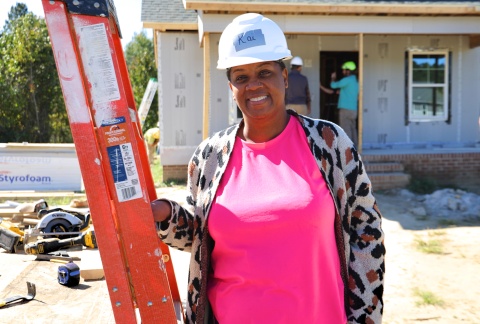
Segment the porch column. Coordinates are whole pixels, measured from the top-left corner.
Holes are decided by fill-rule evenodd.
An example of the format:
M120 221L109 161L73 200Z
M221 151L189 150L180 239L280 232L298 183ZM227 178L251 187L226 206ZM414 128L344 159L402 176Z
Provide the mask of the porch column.
M209 114L210 92L211 89L210 82L210 33L205 33L203 38L204 60L204 82L203 105L203 139L207 138L209 134L209 122L210 118Z

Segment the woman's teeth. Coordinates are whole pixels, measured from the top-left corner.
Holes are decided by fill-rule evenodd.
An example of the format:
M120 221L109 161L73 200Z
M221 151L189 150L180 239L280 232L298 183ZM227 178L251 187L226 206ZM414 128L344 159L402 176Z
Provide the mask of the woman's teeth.
M262 97L251 98L250 101L254 101L255 102L263 100L267 98L266 96L262 96Z

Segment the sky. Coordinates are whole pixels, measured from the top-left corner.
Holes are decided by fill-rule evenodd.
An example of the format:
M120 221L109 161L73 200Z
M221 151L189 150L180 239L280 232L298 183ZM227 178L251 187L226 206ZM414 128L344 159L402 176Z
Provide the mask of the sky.
M141 12L141 4L142 0L114 0L120 27L122 34L122 44L123 48L131 41L135 33L139 33L142 31ZM11 7L16 5L16 3L25 3L27 6L29 11L40 17L45 17L41 0L0 0L0 30L4 25L6 20L8 20L8 14L10 11ZM151 29L146 29L146 35L151 38L152 33Z

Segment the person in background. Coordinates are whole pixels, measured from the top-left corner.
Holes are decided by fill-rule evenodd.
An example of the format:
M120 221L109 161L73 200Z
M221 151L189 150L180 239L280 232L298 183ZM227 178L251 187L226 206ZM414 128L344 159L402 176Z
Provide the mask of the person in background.
M151 166L154 162L157 149L160 138L160 131L158 127L154 127L156 128L151 128L146 131L144 135L145 142L147 149L148 155L148 159Z
M154 223L161 239L170 246L191 253L186 315L186 323L339 323L381 323L383 306L384 258L384 234L381 227L381 215L372 192L371 184L355 146L342 129L333 123L307 117L286 109L285 95L288 85L288 71L284 62L292 57L284 35L276 23L260 14L248 13L236 17L225 29L220 37L217 68L225 70L233 98L244 115L241 122L214 134L199 145L188 164L187 203L183 206L174 201L160 198L151 202Z
M298 114L307 115L311 113L311 99L307 77L301 74L302 69L303 65L303 61L301 57L295 56L291 61L291 68L290 72L288 76L287 101L287 109L291 109L297 112Z
M331 74L331 80L330 87L333 89L340 89L339 99L337 107L339 110L339 124L345 131L357 147L358 143L357 125L358 105L358 101L359 87L357 78L355 74L356 66L354 62L349 61L342 64L342 73L344 76L341 80L337 81L336 71Z

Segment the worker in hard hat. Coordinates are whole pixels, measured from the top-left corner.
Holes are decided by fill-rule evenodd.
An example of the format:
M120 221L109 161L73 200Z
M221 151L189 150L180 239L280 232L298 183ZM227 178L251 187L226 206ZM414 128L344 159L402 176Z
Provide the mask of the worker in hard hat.
M358 107L358 99L359 89L357 77L355 73L356 69L356 64L352 61L347 61L342 66L342 70L343 78L337 82L337 77L336 72L332 72L330 87L333 89L339 89L340 92L337 106L339 114L338 116L339 120L339 124L345 131L350 138L351 138L355 145L358 145L357 125Z
M290 61L291 69L288 75L287 102L287 109L295 110L298 114L307 115L311 113L311 99L308 81L307 77L301 73L303 66L303 61L301 57L296 56Z
M343 130L330 122L310 118L286 109L285 96L288 85L288 71L284 61L292 58L284 34L275 22L259 14L249 13L236 17L225 29L220 38L217 68L225 70L233 98L243 114L241 122L215 134L203 141L195 151L188 166L188 199L184 205L171 200L161 199L151 202L153 217L160 237L168 245L191 253L186 316L188 323L370 323L380 323L383 309L384 241L380 214L371 191L371 184L355 147Z
M147 130L144 135L145 143L147 148L148 156L149 163L152 164L154 163L156 153L158 145L160 138L160 131L158 127L154 127Z

